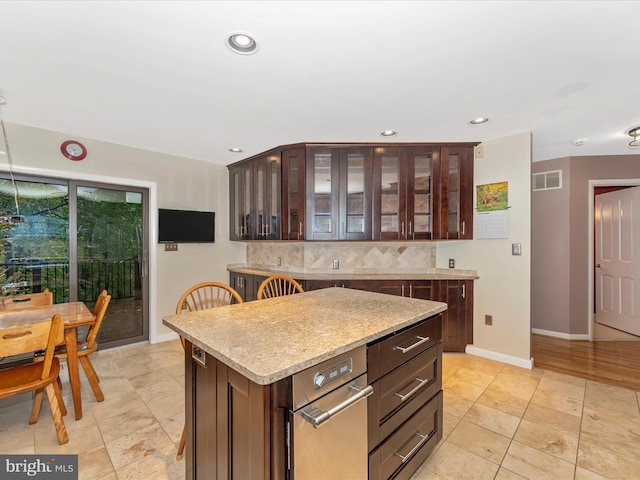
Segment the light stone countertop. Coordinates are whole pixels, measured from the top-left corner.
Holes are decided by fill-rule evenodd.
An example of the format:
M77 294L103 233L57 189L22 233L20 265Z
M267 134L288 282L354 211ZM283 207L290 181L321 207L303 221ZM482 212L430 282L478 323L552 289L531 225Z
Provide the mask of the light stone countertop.
M448 306L444 303L336 287L297 294L164 317L163 323L208 353L256 383L263 385L270 384L326 360L411 325L445 310Z
M433 272L409 272L381 273L378 271L362 272L362 271L355 272L343 269L324 271L310 270L304 271L288 270L272 266L241 264L229 264L226 269L230 272L264 276L266 277L271 275L280 274L287 275L298 280L474 280L480 278L475 270L449 269L437 269Z

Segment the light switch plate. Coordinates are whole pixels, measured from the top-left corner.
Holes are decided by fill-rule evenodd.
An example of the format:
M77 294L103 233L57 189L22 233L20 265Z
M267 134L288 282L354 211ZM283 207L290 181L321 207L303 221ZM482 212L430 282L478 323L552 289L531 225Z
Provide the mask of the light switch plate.
M176 243L166 243L165 246L165 251L178 251L178 244Z
M521 244L519 243L513 243L512 246L512 255L518 256L521 255Z

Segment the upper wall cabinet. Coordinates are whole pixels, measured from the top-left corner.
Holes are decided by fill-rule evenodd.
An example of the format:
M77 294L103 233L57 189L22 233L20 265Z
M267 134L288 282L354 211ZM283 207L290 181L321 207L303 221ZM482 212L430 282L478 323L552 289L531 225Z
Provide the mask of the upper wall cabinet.
M372 147L333 148L327 147L307 148L307 202L306 206L307 222L306 240L368 240L372 239L371 226L372 221L371 209Z
M235 240L399 240L472 239L473 213L473 143L440 145L425 144L303 144L284 146L229 166L230 178L230 239Z

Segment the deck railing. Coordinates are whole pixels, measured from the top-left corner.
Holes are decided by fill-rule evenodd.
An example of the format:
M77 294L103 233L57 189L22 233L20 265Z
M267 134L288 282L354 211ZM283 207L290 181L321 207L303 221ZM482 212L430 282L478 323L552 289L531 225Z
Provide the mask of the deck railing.
M107 289L114 299L120 299L133 298L140 287L140 264L138 256L129 258L101 259L78 259L78 300L92 303L103 289ZM4 273L2 288L2 295L10 295L39 292L47 288L53 292L55 303L69 301L69 261L34 259L13 259L7 263L0 264L0 274Z

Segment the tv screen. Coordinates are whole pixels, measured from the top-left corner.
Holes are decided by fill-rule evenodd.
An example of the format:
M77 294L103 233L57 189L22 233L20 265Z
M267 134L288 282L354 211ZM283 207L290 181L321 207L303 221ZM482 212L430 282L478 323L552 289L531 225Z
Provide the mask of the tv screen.
M158 229L159 233L158 238L158 243L212 243L215 239L215 212L163 209L159 209Z

